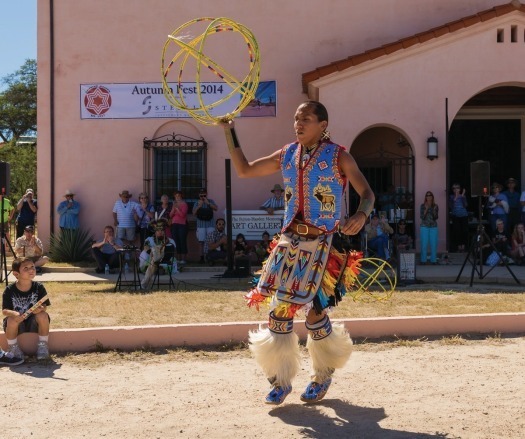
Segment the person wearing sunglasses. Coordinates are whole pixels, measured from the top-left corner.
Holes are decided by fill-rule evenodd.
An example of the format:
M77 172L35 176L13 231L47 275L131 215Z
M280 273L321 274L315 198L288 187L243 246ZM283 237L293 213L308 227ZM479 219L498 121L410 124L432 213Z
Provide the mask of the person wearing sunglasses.
M420 260L422 265L426 265L428 257L427 251L430 246L430 263L435 265L437 262L437 256L438 234L437 220L439 215L439 207L435 202L433 192L427 191L425 195L425 199L420 208L420 217L421 221L420 230L420 239L421 243Z
M206 252L205 245L208 234L214 232L215 228L214 217L214 213L218 208L216 203L212 199L208 198L207 190L203 187L199 192L198 201L194 203L192 213L197 217L197 226L196 235L200 245L201 256L200 257L200 262L204 264Z
M457 247L457 252L464 252L468 234L468 214L467 207L466 190L461 188L460 184L454 183L452 186L452 193L449 198L450 217L452 225L451 231L452 233L452 244Z

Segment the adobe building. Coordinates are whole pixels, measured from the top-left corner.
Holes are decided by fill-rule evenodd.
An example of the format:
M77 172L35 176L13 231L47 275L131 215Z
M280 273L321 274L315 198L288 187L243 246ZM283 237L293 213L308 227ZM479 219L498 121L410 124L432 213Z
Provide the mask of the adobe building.
M262 98L236 120L237 133L248 159L270 154L293 139L293 115L299 103L307 99L318 99L326 105L330 114L329 129L335 142L348 146L378 197L393 184L400 209L409 221L418 243L419 207L427 190L433 192L440 208L439 229L439 251L448 249L447 198L453 181L466 186L473 218L478 218L478 197L471 197L471 163L481 160L490 163L490 181L504 182L510 176L523 182L525 141L525 7L519 1L489 0L385 0L304 2L299 0L258 2L194 0L134 2L123 0L72 2L68 0L42 0L38 2L38 163L39 235L45 241L58 227L56 208L66 188L73 190L82 206L80 222L98 236L106 224L112 224L112 207L120 191L127 189L135 195L145 190L155 200L180 188L192 202L204 185L223 213L226 204L225 165L228 154L222 129L202 124L172 109L162 95L161 52L169 32L197 17L229 17L252 30L258 41L261 59ZM265 178L240 180L232 171L232 209L256 209L270 194L270 188L283 180L279 174ZM220 41L220 33L206 55L226 62L240 50ZM357 204L350 187L347 199L351 213ZM244 67L235 60L232 71Z

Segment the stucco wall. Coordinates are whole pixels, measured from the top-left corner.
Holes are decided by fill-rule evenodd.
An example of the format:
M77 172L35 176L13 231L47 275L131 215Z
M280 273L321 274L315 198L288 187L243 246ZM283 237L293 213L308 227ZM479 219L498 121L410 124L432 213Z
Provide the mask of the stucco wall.
M92 0L88 2L53 0L55 57L54 64L54 152L51 151L50 26L50 0L38 1L38 163L39 235L45 241L59 219L54 211L66 188L73 190L82 204L81 223L98 235L106 223L112 223L111 208L121 189L127 189L136 195L141 191L143 178L142 139L159 133L168 120L80 120L79 85L84 83L160 82L160 54L168 33L183 23L199 16L230 17L248 26L257 37L261 51L261 80L277 80L277 117L242 119L237 122L238 135L249 159L270 153L293 138L292 117L296 106L307 97L301 91L301 74L316 67L489 8L496 4L492 0L401 0L389 2L383 0L306 2L297 0L264 2L233 0L225 2L194 0L133 2L128 0ZM433 129L442 141L444 129L444 96L450 97L452 115L468 96L494 80L489 71L486 78L477 76L475 85L470 84L471 73L466 76L442 47L432 54L422 54L417 64L393 65L366 75L368 82L390 86L367 88L363 94L354 86L351 100L335 86L323 89L321 98L329 100L330 128L335 138L349 144L360 131L377 122L377 112L382 110L386 116L379 121L406 129L416 150L416 188L444 189L444 159L429 163L423 157L424 141ZM225 205L224 182L224 163L227 153L221 130L191 122L208 143L208 174L210 194L218 203L221 212ZM232 188L235 209L249 209L269 195L268 190L282 178L278 175L255 180L240 181L234 174ZM436 66L447 67L457 81L454 89L458 94L449 94L429 80ZM463 57L472 46L469 39L455 47L454 59ZM395 78L410 73L410 87L401 87ZM50 166L52 154L55 161L53 176ZM417 112L417 123L408 123ZM393 94L392 80L398 88ZM472 59L472 71L478 65ZM487 30L487 41L493 38ZM415 105L399 105L407 101Z

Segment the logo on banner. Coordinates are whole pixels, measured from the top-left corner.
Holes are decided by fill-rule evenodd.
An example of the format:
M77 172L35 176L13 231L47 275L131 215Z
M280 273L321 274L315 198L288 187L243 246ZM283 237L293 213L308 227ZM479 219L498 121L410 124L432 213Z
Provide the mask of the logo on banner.
M100 116L107 112L111 108L112 100L110 92L106 87L97 85L90 88L87 91L84 98L84 105L87 111L92 114L96 116Z

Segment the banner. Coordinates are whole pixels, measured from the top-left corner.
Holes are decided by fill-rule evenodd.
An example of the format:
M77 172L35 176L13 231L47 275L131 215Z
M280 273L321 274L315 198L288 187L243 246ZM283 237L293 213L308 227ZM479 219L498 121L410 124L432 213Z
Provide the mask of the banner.
M187 112L175 108L168 103L163 94L162 83L125 83L123 84L80 84L80 113L81 119L135 119L158 118L190 118ZM240 113L240 117L276 117L276 81L267 81L259 83L255 99ZM205 105L222 99L230 93L232 89L221 82L200 83L200 93ZM180 92L187 106L200 107L196 83L168 83L172 90ZM232 111L236 108L238 101L232 98L221 104L214 109L215 114L225 114Z

